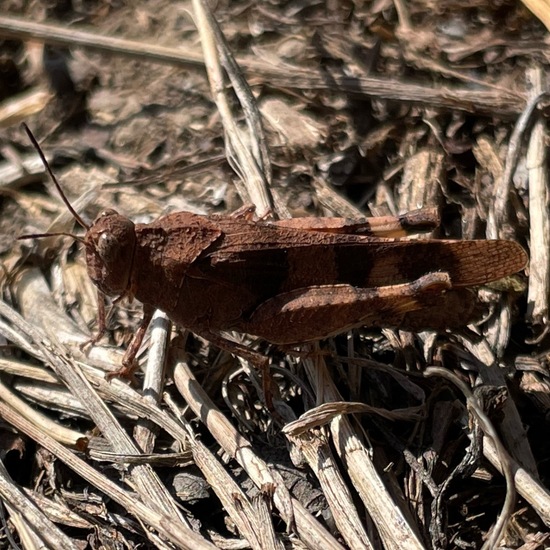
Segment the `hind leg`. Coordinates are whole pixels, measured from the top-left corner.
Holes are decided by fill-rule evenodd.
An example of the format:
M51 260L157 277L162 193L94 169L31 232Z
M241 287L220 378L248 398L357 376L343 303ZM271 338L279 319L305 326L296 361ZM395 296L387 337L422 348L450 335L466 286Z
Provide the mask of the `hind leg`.
M373 288L360 288L344 284L309 287L280 294L260 305L253 313L248 321L239 325L238 330L259 336L270 342L277 344L287 344L302 343L322 339L359 326L371 326L394 327L399 326L407 313L420 310L425 307L426 298L433 303L434 296L441 295L452 286L447 273L430 273L410 283Z

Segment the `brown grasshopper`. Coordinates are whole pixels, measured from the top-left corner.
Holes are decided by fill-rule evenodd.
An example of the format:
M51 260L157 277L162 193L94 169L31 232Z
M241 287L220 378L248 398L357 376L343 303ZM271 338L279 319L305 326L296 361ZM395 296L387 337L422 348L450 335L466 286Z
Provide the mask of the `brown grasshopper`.
M528 258L525 252L517 242L498 240L413 240L400 237L408 230L436 225L435 211L421 211L396 218L377 218L352 221L339 218L304 218L276 221L252 221L248 214L202 216L187 212L170 214L150 224L138 224L112 210L101 213L90 226L73 210L30 131L25 127L66 205L86 233L84 237L88 274L101 293L108 296L135 298L144 304L144 317L127 351L118 375L130 375L134 368L134 360L155 308L164 311L173 322L225 349L265 366L267 359L259 353L225 338L221 332L234 331L258 336L274 344L299 344L318 340L361 326L409 327L414 329L449 327L467 323L476 307L476 299L467 288L499 279L523 269ZM100 316L100 332L105 328L103 312Z

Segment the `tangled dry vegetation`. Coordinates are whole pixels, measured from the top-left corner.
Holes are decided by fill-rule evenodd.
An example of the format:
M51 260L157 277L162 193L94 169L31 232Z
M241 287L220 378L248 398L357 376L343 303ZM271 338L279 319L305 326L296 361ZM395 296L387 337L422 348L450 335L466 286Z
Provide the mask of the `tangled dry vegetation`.
M0 209L1 288L0 317L0 547L99 548L505 548L550 548L549 338L547 332L549 291L547 76L550 60L548 6L545 1L516 2L338 1L219 2L212 8L220 29L201 1L4 0L0 23ZM414 332L363 328L316 345L288 351L246 338L242 342L269 356L278 390L272 410L265 408L257 371L157 313L139 357L142 368L133 383L105 379L105 372L115 370L140 318L140 304L118 303L109 310L108 333L97 345L86 346L97 327L96 291L87 275L81 246L65 236L15 242L21 233L74 232L74 224L19 123L30 125L75 209L91 221L101 209L114 208L136 221L149 222L168 212L223 213L253 202L260 217L270 209L280 217L394 215L420 208L438 208L442 220L433 237L512 239L531 254L528 270L476 291L484 319L461 329ZM403 257L403 263L426 262L427 271L438 271L437 258ZM432 326L454 313L440 308Z

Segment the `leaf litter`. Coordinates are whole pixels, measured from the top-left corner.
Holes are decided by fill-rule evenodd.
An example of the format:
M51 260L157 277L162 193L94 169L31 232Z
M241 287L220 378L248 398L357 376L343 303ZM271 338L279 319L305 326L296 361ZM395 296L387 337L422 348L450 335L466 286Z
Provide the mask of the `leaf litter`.
M211 15L202 2L51 2L47 5L9 0L0 19L1 65L0 251L2 255L0 325L1 499L9 511L2 541L38 536L50 548L98 547L117 541L127 547L176 548L547 548L550 522L548 419L548 217L547 102L549 49L543 1L523 4L474 2L218 2ZM204 214L234 211L243 204L267 205L281 216L382 216L435 206L441 213L440 238L514 238L532 253L529 270L477 293L486 311L483 323L458 330L416 333L388 330L355 330L314 347L288 351L245 340L270 356L278 389L276 415L263 408L257 374L245 363L170 324L160 313L154 320L140 358L143 368L135 385L105 380L104 373L116 368L141 315L139 304L116 304L109 311L109 333L97 346L86 346L95 328L95 291L85 273L82 251L66 238L15 242L17 234L75 229L18 124L24 121L34 130L71 201L89 221L102 209L115 208L136 221L149 222L170 211L187 210Z

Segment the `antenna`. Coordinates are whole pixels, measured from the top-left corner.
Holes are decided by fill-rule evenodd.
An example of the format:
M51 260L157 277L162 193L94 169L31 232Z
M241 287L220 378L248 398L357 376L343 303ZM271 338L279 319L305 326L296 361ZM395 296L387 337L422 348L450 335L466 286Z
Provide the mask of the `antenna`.
M50 167L40 146L28 126L23 122L22 125L34 147L37 151L50 177L57 189L64 203L74 218L86 231L90 229L90 225L86 224L72 206L65 195L56 177ZM70 235L69 233L64 235Z

